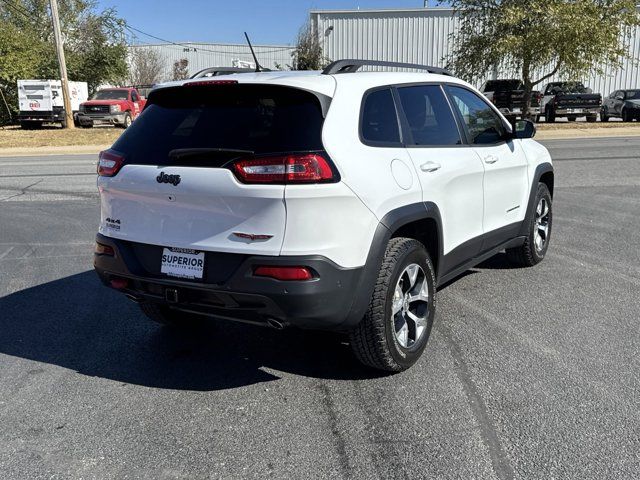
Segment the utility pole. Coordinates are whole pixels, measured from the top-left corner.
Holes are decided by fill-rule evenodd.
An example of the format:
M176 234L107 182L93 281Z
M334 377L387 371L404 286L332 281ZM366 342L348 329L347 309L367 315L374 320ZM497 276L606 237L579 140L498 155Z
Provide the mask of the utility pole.
M64 106L66 120L63 125L66 124L66 128L74 129L74 125L73 114L71 104L65 57L64 52L59 18L57 0L50 0L50 4L56 48L59 65Z

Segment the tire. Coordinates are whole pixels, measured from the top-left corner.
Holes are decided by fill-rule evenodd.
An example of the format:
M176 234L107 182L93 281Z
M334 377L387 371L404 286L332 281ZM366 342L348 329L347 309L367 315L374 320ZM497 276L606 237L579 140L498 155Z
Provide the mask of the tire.
M601 112L600 117L601 122L608 122L610 119L610 117L608 116L606 108L603 108Z
M570 122L574 122L578 119L575 117L567 117L567 120Z
M195 315L174 310L165 305L154 303L140 303L139 306L142 312L151 320L157 323L168 326L183 327L193 326L198 321L199 317Z
M586 117L587 122L591 123L595 123L597 120L597 115L590 115Z
M22 129L26 130L30 130L41 129L42 127L42 122L32 121L24 121L19 123Z
M427 344L433 323L436 308L435 273L429 256L423 244L413 239L405 238L394 238L389 241L367 312L360 324L350 332L350 342L355 355L361 363L379 370L390 372L398 372L408 369L419 359ZM420 319L419 323L411 320L408 314ZM408 298L411 293L416 299L409 303ZM398 309L396 315L392 314L394 308ZM412 272L414 272L412 285Z
M547 123L555 123L556 119L555 113L551 108L547 108L546 111L545 115L545 119Z
M61 121L61 125L62 129L66 129L68 125L68 123L66 119L65 119Z
M129 112L125 113L125 114L122 126L123 129L127 129L131 124L132 123L132 119L130 114Z
M527 236L522 246L506 250L507 257L512 264L524 267L531 267L541 262L544 258L548 249L552 228L552 199L548 187L543 183L539 183L537 189Z

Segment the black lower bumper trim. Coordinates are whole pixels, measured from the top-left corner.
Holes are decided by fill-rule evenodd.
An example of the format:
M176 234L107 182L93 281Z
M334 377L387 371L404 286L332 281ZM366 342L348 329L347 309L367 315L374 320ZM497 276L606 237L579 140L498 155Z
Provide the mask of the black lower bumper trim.
M94 255L95 268L104 285L111 286L112 279L127 279L127 286L121 291L137 301L162 303L176 309L195 312L227 319L266 324L273 318L282 324L315 329L346 330L353 326L350 313L363 268L349 269L343 268L323 256L254 256L238 254L207 252L205 264L205 282L198 282L172 278L159 273L162 247L142 244L110 238L99 234L96 241L114 248L115 256ZM257 265L302 265L310 267L319 277L312 280L285 282L269 278L252 276ZM216 274L216 261L221 267Z

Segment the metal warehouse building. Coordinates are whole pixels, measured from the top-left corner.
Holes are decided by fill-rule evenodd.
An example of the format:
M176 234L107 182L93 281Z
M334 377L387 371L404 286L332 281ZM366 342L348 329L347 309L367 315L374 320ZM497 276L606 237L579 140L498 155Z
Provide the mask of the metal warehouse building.
M210 67L227 67L236 66L238 62L246 62L255 63L247 44L230 44L185 42L180 44L142 44L129 46L130 53L138 49L151 50L156 52L165 65L164 80L171 80L174 63L183 59L187 59L189 74L193 74L200 70ZM291 53L295 47L283 45L254 45L254 49L261 65L266 68L275 69L279 65L286 69L286 64L291 64Z
M444 66L444 58L451 52L452 46L450 35L455 33L459 23L452 9L438 8L416 8L414 9L326 11L310 11L310 21L320 36L326 56L332 60L348 58L383 60L425 64L435 66ZM581 80L594 91L606 95L615 90L625 88L640 88L640 73L638 65L634 65L632 60L627 60L623 68L614 72L612 68L603 75L593 74ZM630 40L632 59L640 59L640 28L637 28ZM487 73L487 78L513 77L513 73L496 71ZM553 77L549 81L566 79Z

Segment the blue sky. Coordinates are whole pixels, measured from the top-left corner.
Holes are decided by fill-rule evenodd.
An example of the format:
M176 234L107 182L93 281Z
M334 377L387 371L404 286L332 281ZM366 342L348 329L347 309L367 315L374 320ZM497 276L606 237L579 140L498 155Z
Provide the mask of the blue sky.
M334 9L423 7L423 0L227 0L223 1L219 0L98 0L100 8L115 7L120 15L132 26L146 32L165 39L178 42L193 41L232 43L244 43L243 31L247 30L253 42L257 44L293 44L298 30L306 20L310 9ZM155 43L152 39L139 35L140 42Z

